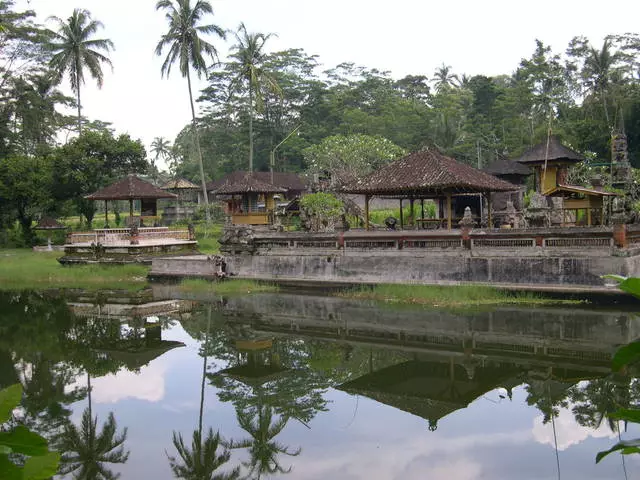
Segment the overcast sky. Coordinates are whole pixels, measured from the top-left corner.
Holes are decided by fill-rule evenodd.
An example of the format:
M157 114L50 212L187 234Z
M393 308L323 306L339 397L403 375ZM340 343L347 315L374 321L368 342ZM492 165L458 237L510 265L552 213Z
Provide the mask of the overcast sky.
M598 47L606 34L640 31L640 0L620 0L616 2L560 0L517 1L483 0L434 1L420 0L321 0L211 0L214 10L212 22L224 28L235 29L242 20L249 30L277 34L268 44L270 51L301 47L309 54L317 54L324 70L347 60L371 68L388 70L396 79L408 74L433 75L435 68L445 62L456 73L495 75L513 72L521 58L532 55L536 37L552 46L555 52L563 52L572 36L584 34ZM51 14L66 19L75 7L86 8L106 26L98 35L114 42L116 49L111 55L114 71L105 70L105 84L100 91L91 80L82 89L83 113L90 118L112 122L117 133L128 133L143 140L148 149L153 137L162 136L172 140L190 119L186 81L174 69L169 80L160 76L161 59L154 56L154 48L166 28L164 14L155 11L156 0L16 0L17 7L34 9L43 23ZM226 52L229 45L218 40L219 51Z

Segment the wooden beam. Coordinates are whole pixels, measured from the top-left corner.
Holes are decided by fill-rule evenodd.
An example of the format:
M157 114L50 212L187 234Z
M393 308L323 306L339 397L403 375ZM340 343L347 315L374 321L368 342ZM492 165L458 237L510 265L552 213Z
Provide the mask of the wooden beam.
M370 230L369 210L369 205L370 195L365 195L365 226L366 230Z
M400 225L401 231L404 227L403 210L403 203L402 205L403 200L401 197L400 202Z
M447 200L447 224L448 230L452 230L452 196L450 192L448 192L446 196Z

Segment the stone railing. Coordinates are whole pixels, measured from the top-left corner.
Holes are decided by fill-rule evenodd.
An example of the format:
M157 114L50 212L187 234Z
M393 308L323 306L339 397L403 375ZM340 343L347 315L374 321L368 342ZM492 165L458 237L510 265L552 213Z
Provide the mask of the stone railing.
M375 252L394 250L418 251L467 250L515 250L546 249L550 250L597 249L608 251L613 248L627 246L618 244L612 228L601 227L583 228L560 228L509 230L491 229L440 231L397 231L381 232L351 231L344 233L328 233L306 234L294 232L268 233L263 234L256 232L248 243L259 254L268 252L311 253L332 251ZM640 230L627 233L627 241L636 241L640 243Z
M128 228L115 228L111 229L97 229L90 232L72 232L67 235L66 244L70 245L75 244L85 244L120 245L130 244L132 239L132 229ZM189 230L171 230L167 227L142 227L137 229L137 234L134 234L138 242L152 241L157 242L176 240L193 240L193 236Z

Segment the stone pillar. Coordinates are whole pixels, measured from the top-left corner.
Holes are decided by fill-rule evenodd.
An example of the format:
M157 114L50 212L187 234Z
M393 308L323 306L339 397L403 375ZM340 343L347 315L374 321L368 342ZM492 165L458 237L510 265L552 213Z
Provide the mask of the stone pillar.
M621 223L619 224L613 224L613 233L614 243L616 247L621 248L627 248L627 237L626 235L627 231L626 224Z

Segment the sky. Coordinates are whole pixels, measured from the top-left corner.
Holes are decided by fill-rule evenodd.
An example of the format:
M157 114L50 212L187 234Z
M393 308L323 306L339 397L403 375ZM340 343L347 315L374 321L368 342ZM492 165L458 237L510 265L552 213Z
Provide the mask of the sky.
M639 31L640 3L636 0L621 0L611 4L589 0L540 0L533 2L490 0L427 1L423 0L315 0L210 0L215 13L210 22L231 30L244 22L249 31L278 34L267 43L268 52L301 47L309 54L318 54L322 71L343 62L389 71L394 79L410 74L432 77L435 69L444 62L456 73L494 75L512 73L522 58L531 56L537 37L561 54L573 36L584 35L596 46L601 46L604 35ZM17 9L33 9L43 24L51 14L66 19L76 7L84 8L105 25L98 38L110 38L116 46L110 57L114 66L113 73L106 65L104 86L101 90L89 79L82 90L83 113L90 118L111 122L116 133L127 133L144 141L150 156L149 146L154 137L161 136L173 141L178 133L190 120L187 85L176 68L169 78L160 78L161 58L154 55L155 46L167 27L163 13L155 11L156 0L16 0ZM216 40L219 51L224 54L233 42ZM197 90L206 86L203 78L193 87ZM69 84L63 84L63 90L71 95Z

